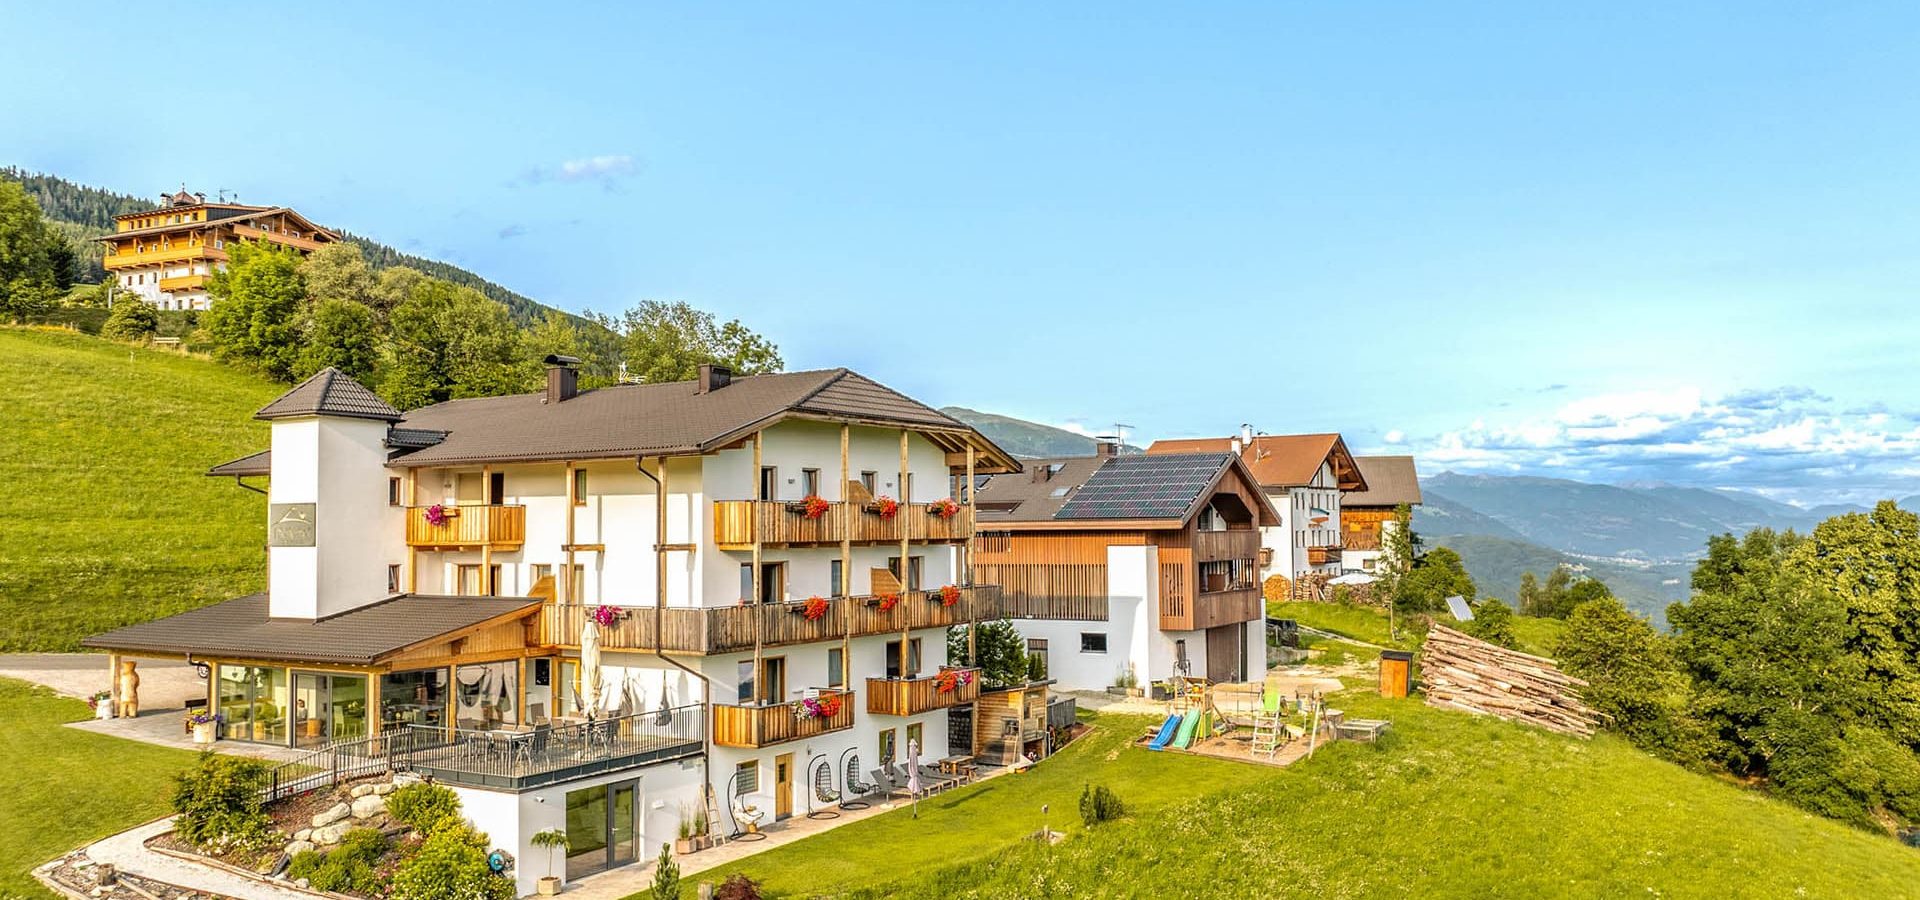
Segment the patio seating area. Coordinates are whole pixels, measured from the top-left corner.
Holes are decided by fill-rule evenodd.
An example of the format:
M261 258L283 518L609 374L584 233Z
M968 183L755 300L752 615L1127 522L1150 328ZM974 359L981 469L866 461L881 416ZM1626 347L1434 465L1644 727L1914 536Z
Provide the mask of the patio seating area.
M389 751L396 766L444 781L475 786L523 789L606 771L699 755L705 738L706 708L695 704L611 718L584 720L506 730L448 730L423 726L409 726L405 732L392 735Z

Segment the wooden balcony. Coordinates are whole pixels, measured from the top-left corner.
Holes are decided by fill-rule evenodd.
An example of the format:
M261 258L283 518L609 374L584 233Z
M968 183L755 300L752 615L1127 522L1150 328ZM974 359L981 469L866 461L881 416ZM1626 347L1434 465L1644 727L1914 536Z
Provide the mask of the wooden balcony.
M1261 549L1261 534L1257 531L1249 529L1234 531L1194 531L1193 536L1193 557L1196 562L1257 559Z
M1309 565L1325 565L1334 563L1339 561L1341 557L1341 545L1327 545L1325 546L1313 546L1307 547L1307 561Z
M837 640L849 632L856 637L990 621L1001 616L1000 589L994 585L961 588L958 602L945 607L934 592L908 592L892 609L880 610L877 597L829 598L826 614L811 620L804 615L805 602L696 608L672 607L657 611L651 607L627 607L615 624L599 629L601 648L613 650L653 650L657 646L665 652L700 655L750 651L755 645L756 628L764 648ZM577 647L590 606L551 603L542 608L541 642L551 647ZM656 611L660 622L656 636Z
M1360 551L1376 551L1382 549L1382 534L1377 525L1369 529L1355 530L1347 530L1342 533L1342 549Z
M1239 622L1261 620L1264 615L1261 591L1257 585L1242 585L1223 590L1201 592L1195 597L1184 592L1164 593L1160 599L1160 629L1167 631L1193 631Z
M487 547L497 550L510 550L520 547L525 541L525 507L517 505L444 506L447 518L437 526L428 520L428 507L409 507L406 512L406 537L408 546L419 549L440 550L463 550Z
M124 251L106 255L102 261L103 267L109 270L198 259L224 258L214 256L210 245L175 246L166 249L154 248L140 252Z
M159 282L159 288L163 291L169 291L190 290L204 288L210 276L206 275L195 274L190 275L162 278Z
M796 714L797 702L785 702L762 705L713 705L712 742L719 746L755 749L814 737L851 728L855 717L853 693L845 691L820 691L819 698L839 698L840 707L832 717L803 717Z
M867 713L875 715L909 716L973 702L978 699L980 688L980 671L976 668L944 667L935 675L904 679L866 678ZM950 690L940 691L941 673L971 673L971 678L954 677Z
M919 542L958 542L973 537L972 510L963 507L957 515L946 519L933 514L929 503L903 504L892 518L884 518L867 505L832 501L826 513L817 518L807 518L804 505L797 501L715 501L713 514L715 541L722 551L749 551L757 540L763 547L836 545L844 539L862 545L897 543L903 539Z

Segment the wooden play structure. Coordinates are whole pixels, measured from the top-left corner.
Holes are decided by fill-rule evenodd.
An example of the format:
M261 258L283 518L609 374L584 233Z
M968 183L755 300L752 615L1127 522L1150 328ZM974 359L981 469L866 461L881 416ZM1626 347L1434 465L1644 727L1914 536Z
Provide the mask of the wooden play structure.
M975 704L972 753L977 760L986 764L1007 766L1016 765L1023 759L1038 762L1051 752L1048 727L1049 683L1043 681L1007 688L983 690Z

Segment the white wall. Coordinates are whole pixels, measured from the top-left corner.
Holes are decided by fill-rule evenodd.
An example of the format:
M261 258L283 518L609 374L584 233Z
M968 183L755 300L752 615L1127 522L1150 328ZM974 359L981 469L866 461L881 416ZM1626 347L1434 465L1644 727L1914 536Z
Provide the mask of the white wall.
M331 615L387 598L387 566L404 561L401 511L388 505L384 440L387 424L371 420L329 417L276 420L271 427L271 447L275 450L268 496L272 504L315 503L316 547L271 547L269 577L271 614L277 617L314 618Z

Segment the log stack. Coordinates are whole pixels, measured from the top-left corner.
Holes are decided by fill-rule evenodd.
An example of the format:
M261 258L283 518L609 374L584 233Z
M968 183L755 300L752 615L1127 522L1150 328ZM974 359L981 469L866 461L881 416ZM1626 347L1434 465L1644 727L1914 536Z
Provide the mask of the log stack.
M1508 649L1436 623L1430 629L1421 653L1422 676L1428 703L1437 707L1462 710L1542 727L1560 733L1590 738L1599 717L1578 695L1587 682L1560 672L1554 660Z

